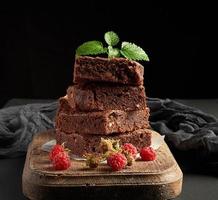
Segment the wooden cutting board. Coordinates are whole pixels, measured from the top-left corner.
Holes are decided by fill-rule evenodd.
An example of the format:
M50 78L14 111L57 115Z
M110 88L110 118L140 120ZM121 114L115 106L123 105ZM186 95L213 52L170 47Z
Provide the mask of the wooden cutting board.
M32 200L39 200L72 199L99 199L103 200L112 199L130 199L134 200L139 199L153 200L170 199L174 198L181 193L183 175L178 165L165 142L157 151L157 160L148 162L136 161L134 165L118 172L114 172L105 164L100 165L97 169L90 169L86 167L84 161L72 161L72 166L70 169L63 171L57 171L53 170L48 158L48 152L44 152L41 148L42 144L55 138L55 131L52 130L38 134L34 137L32 142L29 146L22 178L23 192L25 196ZM158 133L152 131L152 137L161 137Z

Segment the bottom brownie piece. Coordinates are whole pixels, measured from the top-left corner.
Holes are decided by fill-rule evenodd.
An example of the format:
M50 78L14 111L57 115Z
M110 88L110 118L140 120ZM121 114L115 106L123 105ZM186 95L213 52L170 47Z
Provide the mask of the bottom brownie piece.
M100 142L101 138L110 139L119 139L121 144L127 143L131 143L139 149L145 146L150 146L151 144L151 130L149 129L139 129L132 132L130 132L119 134L106 135L104 136L100 135L80 134L72 133L70 134L59 131L61 130L56 130L56 137L57 143L61 144L64 143L66 148L69 148L73 154L81 156L85 154L86 153L100 153L101 151L99 147Z

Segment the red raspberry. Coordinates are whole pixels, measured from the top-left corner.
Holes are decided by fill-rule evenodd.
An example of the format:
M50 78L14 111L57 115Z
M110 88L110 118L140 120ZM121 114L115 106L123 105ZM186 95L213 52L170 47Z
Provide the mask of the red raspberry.
M69 168L71 164L70 158L67 152L60 152L53 158L52 163L55 170L64 170Z
M137 152L137 148L133 145L130 143L126 143L122 146L122 150L125 152L129 153L134 157L132 158L136 158Z
M63 145L56 144L52 149L49 154L49 158L52 162L54 158L58 153L66 151L65 150Z
M107 164L111 167L113 171L118 171L124 169L127 164L127 160L125 156L123 154L119 153L115 153L111 154L108 158L107 156Z
M151 147L145 147L141 149L140 154L142 160L145 161L152 161L156 159L156 154L155 150Z

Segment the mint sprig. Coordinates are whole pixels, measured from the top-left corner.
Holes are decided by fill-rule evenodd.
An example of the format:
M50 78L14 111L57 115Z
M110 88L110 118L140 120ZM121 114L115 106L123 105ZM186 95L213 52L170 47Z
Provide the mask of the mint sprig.
M106 32L104 36L104 38L106 42L109 46L114 46L118 44L119 42L119 37L115 32L111 31L107 32Z
M136 60L142 60L149 61L149 59L147 55L144 50L140 47L136 45L133 43L126 42L122 42L120 53L125 57L129 59Z
M83 55L95 55L102 54L107 52L107 49L103 47L103 46L102 42L98 41L89 41L87 42L86 42L79 46L76 51L76 55L82 56Z
M112 46L108 46L108 56L109 58L120 57L120 50L117 48L113 48Z
M122 56L128 59L133 60L139 61L140 60L149 61L148 55L145 52L142 48L133 43L127 42L122 42L121 45L121 49L114 47L118 44L120 40L118 35L114 32L113 31L109 31L104 34L104 37L105 41L108 45L108 47L104 47L102 43L99 41L93 40L95 41L90 41L86 42L79 46L76 50L76 55L80 56L87 55L94 55L103 54L107 53L109 58L119 57Z

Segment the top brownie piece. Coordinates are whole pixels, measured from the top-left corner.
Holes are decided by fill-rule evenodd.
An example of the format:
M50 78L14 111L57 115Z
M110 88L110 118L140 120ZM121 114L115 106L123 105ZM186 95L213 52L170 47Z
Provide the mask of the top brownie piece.
M137 62L133 61L123 58L107 58L97 57L81 56L76 58L74 68L74 82L76 83L93 82L104 82L117 83L131 85L143 85L143 81L144 69L142 65Z

